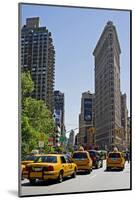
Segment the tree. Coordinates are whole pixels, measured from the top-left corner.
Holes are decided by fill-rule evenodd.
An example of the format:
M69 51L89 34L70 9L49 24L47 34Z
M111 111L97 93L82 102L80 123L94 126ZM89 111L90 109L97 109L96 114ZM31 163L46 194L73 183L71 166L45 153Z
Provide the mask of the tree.
M22 98L26 97L31 95L31 94L34 89L34 83L33 82L29 71L25 72L22 72L21 77L21 87L22 91L21 89L22 94Z
M29 153L29 151L30 153L32 149L37 149L38 147L39 132L34 129L30 124L29 122L29 118L27 116L23 115L22 116L21 128L22 136L21 147L22 155L25 155Z
M22 145L21 143L22 156L23 156L30 152L32 149L37 148L38 148L38 143L40 135L40 133L44 133L45 135L45 146L47 146L47 139L49 136L49 134L53 132L54 128L54 121L51 113L47 108L45 104L42 100L38 100L34 99L31 97L30 96L34 88L34 84L32 80L29 72L23 72L21 77L22 93L22 112L21 125Z
M54 127L54 120L53 120L51 112L49 111L42 100L36 100L30 97L29 97L24 100L24 105L23 114L27 116L29 118L29 122L32 127L37 131L46 133L47 134L48 134L53 131Z

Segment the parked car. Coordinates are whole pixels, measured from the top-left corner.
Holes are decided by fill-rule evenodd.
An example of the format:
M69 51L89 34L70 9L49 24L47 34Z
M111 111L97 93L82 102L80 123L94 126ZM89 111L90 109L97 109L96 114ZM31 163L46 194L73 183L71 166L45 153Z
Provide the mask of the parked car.
M92 170L92 160L89 155L88 151L75 151L72 156L73 163L74 162L77 166L77 170L80 171L80 170L87 171L89 174Z
M27 164L25 169L23 172L23 178L28 178L31 184L35 183L37 179L40 180L47 180L52 179L56 180L61 183L62 182L64 177L66 177L70 176L73 178L77 177L76 176L77 167L66 155L60 154L45 154L40 156L33 162L35 163Z
M103 167L103 160L101 155L98 151L94 150L90 150L88 151L91 158L93 162L93 167L97 169Z
M125 167L125 160L122 153L118 151L116 152L110 152L108 155L106 163L106 170L117 169L115 168L123 170Z

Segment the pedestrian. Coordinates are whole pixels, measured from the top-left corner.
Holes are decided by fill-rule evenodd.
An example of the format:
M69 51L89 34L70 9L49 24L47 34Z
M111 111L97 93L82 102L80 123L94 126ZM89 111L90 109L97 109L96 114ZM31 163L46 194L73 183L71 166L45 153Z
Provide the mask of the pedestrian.
M126 152L126 162L127 160L129 164L130 159L129 152Z

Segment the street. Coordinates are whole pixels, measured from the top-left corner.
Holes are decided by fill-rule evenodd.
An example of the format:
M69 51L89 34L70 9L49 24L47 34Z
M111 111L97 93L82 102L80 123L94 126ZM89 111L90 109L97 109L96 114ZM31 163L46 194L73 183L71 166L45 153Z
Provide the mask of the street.
M103 168L97 169L92 169L94 170L90 174L86 174L81 172L77 173L77 174L76 178L66 178L62 183L58 183L55 181L45 182L41 181L37 181L35 185L32 186L27 179L26 179L22 181L21 191L21 195L35 195L40 194L38 195L45 194L49 194L79 192L83 192L108 190L129 189L130 189L130 165L126 161L125 168L123 171L114 170L112 171L106 171L106 161L104 161L104 163Z

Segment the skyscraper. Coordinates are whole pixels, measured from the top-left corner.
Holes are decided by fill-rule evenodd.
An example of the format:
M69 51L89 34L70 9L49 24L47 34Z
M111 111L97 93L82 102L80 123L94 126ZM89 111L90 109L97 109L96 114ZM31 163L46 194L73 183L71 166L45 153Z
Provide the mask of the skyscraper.
M56 117L57 123L57 125L58 123L61 128L62 133L64 132L65 128L64 117L65 119L65 104L64 97L64 93L60 92L59 90L55 90L54 93L54 110Z
M118 130L122 129L121 128L121 104L120 81L120 55L121 51L117 33L116 28L113 23L112 21L108 21L105 27L95 48L93 54L95 57L95 118L96 136L96 140L97 146L98 144L100 148L111 148L115 145L119 147L120 144L122 139L120 135Z
M130 147L131 143L131 125L132 127L131 122L131 117L128 117L127 122L127 149L131 150L131 145Z
M54 106L53 98L54 84L55 59L55 52L53 42L53 38L52 40L51 34L46 27L40 27L39 24L39 17L36 17L32 18L27 18L26 21L26 25L23 26L21 32L21 66L23 71L29 70L31 74L33 82L34 82L34 90L32 94L32 97L39 100L39 99L44 100L45 103L49 109L53 112Z
M75 134L74 130L71 130L70 133L68 141L68 148L71 149L69 148L73 149L75 144Z
M127 124L128 122L128 111L127 106L127 102L126 98L127 100L126 94L121 94L121 124L123 129L123 133L125 145L127 145L128 141Z
M78 141L77 139L78 144L80 144L89 149L91 145L94 145L94 136L92 132L90 132L90 128L94 127L95 125L95 118L94 98L94 94L90 93L90 91L82 93L81 104L81 112L79 116L79 126Z

